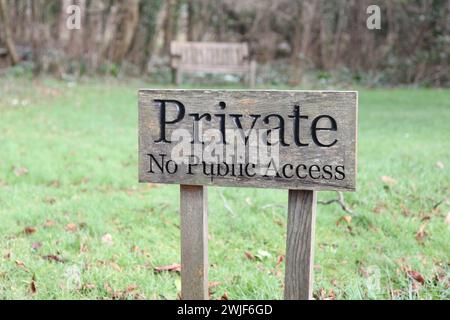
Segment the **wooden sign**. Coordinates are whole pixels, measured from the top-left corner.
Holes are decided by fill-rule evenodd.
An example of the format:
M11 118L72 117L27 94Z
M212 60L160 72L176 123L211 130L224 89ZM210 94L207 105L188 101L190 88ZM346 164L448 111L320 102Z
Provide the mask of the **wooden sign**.
M357 92L303 91L227 91L205 90L140 90L139 95L139 178L141 182L272 188L315 190L355 190L356 161L355 157Z
M357 92L345 91L255 91L219 90L139 90L139 182L168 183L180 184L182 299L208 299L207 212L207 185L289 189L284 299L312 299L314 233L316 210L316 190L330 190L353 191L356 183Z

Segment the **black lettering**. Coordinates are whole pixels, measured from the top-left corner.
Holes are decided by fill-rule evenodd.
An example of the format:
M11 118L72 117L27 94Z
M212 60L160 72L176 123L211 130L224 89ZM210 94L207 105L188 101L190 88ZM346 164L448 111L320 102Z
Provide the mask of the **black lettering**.
M254 171L255 167L255 164L251 163L247 163L245 167L245 172L248 177L252 177L256 175L257 174L253 171L253 173L251 174L248 169L249 169L249 166L251 166L251 167Z
M183 119L185 114L185 109L184 105L180 102L176 100L163 100L155 99L154 102L157 102L160 107L159 121L160 129L160 136L158 140L155 140L155 143L163 142L166 143L171 143L171 141L166 139L166 124L173 124ZM166 120L166 105L168 102L176 105L177 116L172 120Z
M205 120L207 121L211 121L211 114L208 113L202 114L201 115L197 113L192 113L188 115L191 116L192 116L194 121L193 124L193 138L191 142L191 144L200 143L199 130L199 121L203 118L207 119ZM201 143L204 144L203 140Z
M335 119L328 115L322 115L317 117L313 120L313 121L311 125L311 132L312 138L315 144L322 147L330 147L337 143L337 139L336 139L330 144L324 144L320 142L317 136L317 131L337 131L337 125ZM331 124L331 127L323 128L324 127L317 128L318 120L325 118L329 120Z
M293 170L293 165L291 164L285 164L282 169L283 176L287 178L291 178L295 175L292 173L289 177L286 172L286 168L290 167L291 173Z
M337 180L344 180L345 178L345 173L344 169L345 170L344 166L336 166L335 171L336 171L335 178ZM340 176L340 178L338 178L337 174L341 175ZM341 169L343 170L340 170Z
M293 118L293 125L294 141L297 146L307 146L310 144L306 143L302 143L300 139L300 123L301 119L308 119L308 116L304 116L300 115L300 106L294 106L293 116L288 116L289 118Z
M322 168L323 170L322 178L326 180L328 180L332 179L332 172L330 170L333 168L329 165L326 165Z
M151 154L147 154L150 158L150 163L149 161L150 167L148 173L154 173L152 164L153 162L154 161L159 169L161 173L164 173L164 157L166 156L165 154L161 154L159 155L161 158L161 163L158 163L158 160Z
M319 166L315 165L311 165L313 166L310 166L309 171L309 175L312 179L316 179L320 178L320 174L319 176L314 176L313 173L320 173L320 170Z
M300 175L300 173L299 169L302 168L306 171L307 167L303 164L301 164L297 166L296 169L296 175L299 177L297 178L304 179L307 177L307 174L306 174L303 176Z
M277 114L271 114L264 117L263 121L265 124L269 124L270 120L270 118L277 118L279 122L278 126L267 131L267 137L266 144L269 146L273 145L268 141L268 138L272 130L277 130L278 128L279 132L280 144L283 146L288 146L290 145L285 142L285 127L284 118L281 116Z

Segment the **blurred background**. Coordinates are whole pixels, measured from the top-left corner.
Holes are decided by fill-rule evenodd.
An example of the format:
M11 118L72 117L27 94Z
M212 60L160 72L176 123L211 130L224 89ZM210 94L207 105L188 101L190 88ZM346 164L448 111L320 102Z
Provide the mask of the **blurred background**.
M357 191L351 193L319 192L314 267L314 299L450 299L450 89L450 0L337 0L333 1L263 0L0 0L0 299L177 299L180 293L179 186L138 183L137 88L247 88L254 82L259 89L347 89L359 91ZM287 190L212 187L208 188L209 208L210 299L283 299ZM192 68L177 81L179 67Z
M131 76L148 78L152 82L171 82L169 57L171 41L246 42L249 46L251 59L257 61L256 84L287 85L326 83L377 85L399 85L448 86L450 75L450 0L375 1L381 10L380 29L368 29L366 22L370 15L366 11L373 1L363 0L310 1L292 0L147 0L90 0L1 0L0 73L14 73L51 74L61 78L94 75ZM72 4L80 8L81 29L68 29L66 25ZM237 80L231 75L215 75L219 82Z

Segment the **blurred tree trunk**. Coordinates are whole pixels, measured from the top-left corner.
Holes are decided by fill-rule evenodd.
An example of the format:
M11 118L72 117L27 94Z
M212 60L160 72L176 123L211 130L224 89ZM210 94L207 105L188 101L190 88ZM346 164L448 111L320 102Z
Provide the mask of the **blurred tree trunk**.
M175 4L175 0L167 0L166 2L165 15L163 25L164 35L163 50L163 54L165 55L169 55L170 51L170 44L173 39L173 16Z
M210 20L207 8L208 8L208 2L204 0L188 0L187 3L188 18L187 25L187 41L200 41L201 37L202 25L206 23ZM219 0L216 5L219 10L223 8L223 4ZM222 10L221 17L225 17L226 16ZM220 40L221 35L219 31L218 37Z
M80 10L81 29L76 29L70 30L71 36L70 44L69 46L69 50L72 55L77 58L81 58L84 52L85 48L84 30L87 28L86 17L86 0L74 0L73 4L79 6ZM99 0L94 0L97 1Z
M87 49L88 53L89 65L90 69L97 70L100 66L102 55L103 27L103 13L105 9L104 1L100 0L96 0L94 1L90 1L88 8L88 16L89 20L88 31L88 42Z
M59 20L58 32L59 38L59 43L60 47L65 51L70 41L71 34L71 30L68 29L66 24L69 16L68 9L72 4L72 0L62 0L61 5L61 10Z
M6 0L0 0L0 17L3 23L3 33L6 46L12 61L13 65L17 64L20 62L20 58L18 54L17 53L16 49L12 35L10 23L9 18L9 11L8 7L7 2Z
M312 31L313 21L316 15L318 6L318 2L316 1L308 2L310 1L301 1L297 3L297 14L301 19L296 20L294 26L293 41L291 57L292 70L291 81L291 85L297 85L301 82L306 65L312 39Z
M139 20L139 0L127 0L125 1L120 1L116 26L115 33L112 44L112 49L111 58L114 63L120 64L124 58L126 54L130 48L136 31Z

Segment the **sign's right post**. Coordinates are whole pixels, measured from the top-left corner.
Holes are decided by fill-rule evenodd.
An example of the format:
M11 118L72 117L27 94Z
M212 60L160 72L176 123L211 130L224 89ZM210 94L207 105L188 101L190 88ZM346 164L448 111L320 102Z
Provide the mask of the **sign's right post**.
M316 216L317 192L308 190L289 190L288 207L287 236L285 266L285 282L284 295L286 300L307 300L312 299L313 281L314 249L315 222Z

